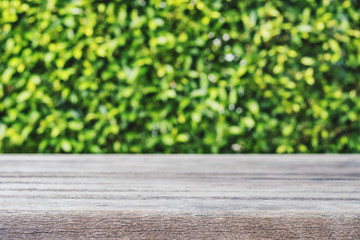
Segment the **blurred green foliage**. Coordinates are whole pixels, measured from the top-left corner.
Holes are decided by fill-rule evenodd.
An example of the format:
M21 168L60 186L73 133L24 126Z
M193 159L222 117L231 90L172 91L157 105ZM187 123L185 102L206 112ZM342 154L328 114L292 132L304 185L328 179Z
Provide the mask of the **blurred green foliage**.
M57 0L1 0L0 5L0 152L30 152L53 153L57 152L98 153L126 152L137 153L163 152L168 153L232 153L236 152L289 153L360 152L360 2L356 0L275 0L271 1L179 0L123 0L117 1Z

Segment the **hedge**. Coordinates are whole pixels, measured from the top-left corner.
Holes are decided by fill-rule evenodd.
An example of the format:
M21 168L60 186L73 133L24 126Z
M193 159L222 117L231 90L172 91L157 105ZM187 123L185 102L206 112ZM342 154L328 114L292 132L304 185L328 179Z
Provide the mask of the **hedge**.
M79 153L193 153L349 153L360 152L360 5L360 1L314 0L233 1L217 0L122 0L118 1L56 0L40 1L1 0L0 8L0 152L15 153L56 153L60 152Z

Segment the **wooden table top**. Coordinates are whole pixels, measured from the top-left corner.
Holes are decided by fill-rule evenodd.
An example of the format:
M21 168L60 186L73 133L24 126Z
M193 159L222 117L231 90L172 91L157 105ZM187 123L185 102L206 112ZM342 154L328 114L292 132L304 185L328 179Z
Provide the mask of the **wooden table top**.
M143 155L18 155L0 155L0 239L256 239L287 239L291 238L340 239L360 239L360 154L336 155Z

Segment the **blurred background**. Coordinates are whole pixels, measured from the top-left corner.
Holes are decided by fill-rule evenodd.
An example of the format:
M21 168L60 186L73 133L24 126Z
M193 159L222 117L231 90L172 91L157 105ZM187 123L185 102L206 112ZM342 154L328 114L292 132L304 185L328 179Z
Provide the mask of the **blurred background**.
M9 153L271 153L360 153L360 2L356 0L275 0L271 1L179 0L113 0L109 1L67 0L1 0L0 5L0 152Z

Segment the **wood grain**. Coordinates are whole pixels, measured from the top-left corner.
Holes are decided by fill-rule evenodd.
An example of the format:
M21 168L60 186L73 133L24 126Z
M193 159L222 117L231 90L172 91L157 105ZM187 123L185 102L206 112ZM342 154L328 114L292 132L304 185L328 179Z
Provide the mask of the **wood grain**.
M0 155L0 239L291 239L360 239L360 155L350 155Z

